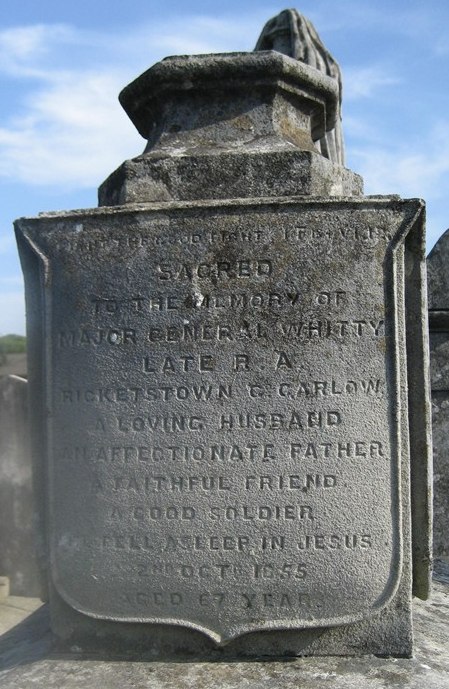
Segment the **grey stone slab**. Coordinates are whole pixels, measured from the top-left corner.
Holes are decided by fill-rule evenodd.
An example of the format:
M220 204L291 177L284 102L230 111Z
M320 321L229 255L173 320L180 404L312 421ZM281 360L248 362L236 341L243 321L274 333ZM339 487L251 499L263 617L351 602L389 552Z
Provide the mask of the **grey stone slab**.
M290 150L286 151L266 150L243 151L237 150L210 154L181 154L171 157L156 151L145 154L124 162L99 188L99 206L112 206L130 203L170 201L183 200L187 201L209 198L213 199L292 196L298 195L323 197L361 195L363 184L361 178L349 170L332 163L314 151Z
M415 600L413 608L415 626L416 648L414 659L377 658L372 656L364 658L305 658L285 660L258 660L250 662L169 662L151 661L149 656L124 660L80 654L74 647L70 653L63 654L49 647L49 622L45 615L45 608L32 618L15 629L14 646L10 637L0 637L0 682L3 689L28 689L35 686L63 689L90 689L94 686L125 689L162 689L175 686L179 689L194 687L232 689L248 686L258 689L291 689L299 687L303 689L348 689L386 689L390 687L441 689L449 686L449 654L447 644L449 629L448 605L449 570L443 562L439 568L439 580L434 582L432 598L426 602Z
M411 649L410 606L411 575L410 486L416 511L428 489L425 405L426 395L419 360L423 356L422 301L418 285L422 254L421 203L390 200L280 200L148 205L53 215L17 222L18 235L33 308L29 326L38 359L45 361L42 403L49 412L38 447L46 447L40 458L42 476L50 477L43 494L54 629L62 637L102 637L151 644L157 653L188 650L217 656L216 643L227 654L278 654L371 652L407 655ZM417 594L425 595L428 554L425 523L421 518L414 538ZM411 351L406 369L405 348Z
M435 555L449 554L449 533L447 516L449 500L449 448L448 443L449 411L449 231L446 231L439 240L428 256L427 265L429 310L430 352L430 372L432 395L433 456L434 466L434 503L433 544Z
M175 140L180 131L193 137L192 144L196 147L203 145L202 130L212 125L213 135L211 141L222 144L230 141L234 142L236 137L235 124L229 114L235 113L241 96L248 98L246 110L249 118L256 116L253 132L249 126L240 126L240 135L252 142L255 129L264 134L276 131L274 120L257 121L259 113L254 113L254 97L260 103L260 91L273 88L289 95L292 107L285 103L289 116L297 121L297 129L309 131L309 140L312 144L310 132L322 135L335 125L339 100L338 84L336 80L312 67L277 51L264 51L167 57L153 66L124 88L119 96L120 102L141 135L148 140L151 147L165 146L164 139ZM191 93L207 95L208 105L205 112L190 106ZM169 102L174 97L181 111L177 114ZM241 92L242 86L246 88L246 94ZM184 112L182 105L188 106Z
M433 509L434 516L433 523L433 545L435 556L449 555L448 514L449 490L448 430L449 426L449 392L436 390L432 392L432 417L433 451L434 498Z
M440 238L432 250L429 254L427 262L428 296L429 311L445 311L449 310L449 273L448 269L449 257L449 230L447 230Z

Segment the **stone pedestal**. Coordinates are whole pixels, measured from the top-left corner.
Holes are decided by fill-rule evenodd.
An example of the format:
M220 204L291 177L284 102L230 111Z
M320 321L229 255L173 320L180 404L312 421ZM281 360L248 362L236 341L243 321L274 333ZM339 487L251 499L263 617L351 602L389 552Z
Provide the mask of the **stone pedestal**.
M441 689L449 684L449 652L446 642L449 630L449 620L446 612L449 601L449 570L447 566L439 570L438 580L434 582L432 601L415 600L413 606L415 649L413 659L399 659L390 657L336 658L256 659L250 662L242 660L211 662L192 659L184 663L176 659L155 660L149 651L135 652L120 658L106 654L82 653L75 645L69 652L53 647L46 606L25 619L24 609L32 610L29 600L14 598L10 606L0 605L0 628L11 622L11 630L0 638L0 680L2 689L33 689L37 686L54 686L66 689L91 689L94 685L111 689L134 689L138 686L148 689L189 689L200 686L211 688L233 689L242 686L249 686L255 689L296 689L300 686L316 689L382 689L386 687L404 686L410 689Z
M338 93L336 81L281 53L263 52L166 58L131 83L120 95L121 103L138 130L149 141L143 155L125 162L99 188L99 205L182 200L304 196L349 196L361 194L363 185L361 177L323 157L312 142L335 126Z

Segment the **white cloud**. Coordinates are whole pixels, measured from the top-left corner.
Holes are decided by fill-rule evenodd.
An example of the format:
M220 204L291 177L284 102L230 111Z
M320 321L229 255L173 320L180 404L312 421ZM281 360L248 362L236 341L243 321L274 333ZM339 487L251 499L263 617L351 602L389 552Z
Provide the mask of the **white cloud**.
M399 80L392 72L390 67L372 66L367 66L363 67L346 67L344 71L344 90L343 92L344 100L353 100L361 98L370 98L377 94L378 90L398 84Z
M0 176L33 185L52 185L84 187L95 186L125 158L139 154L143 150L144 142L138 135L118 104L117 94L123 85L119 75L91 72L67 72L53 75L28 100L25 112L10 125L0 127Z
M58 185L66 188L95 186L126 157L140 153L144 143L137 135L117 102L117 94L126 82L124 71L117 63L111 69L73 68L65 66L70 51L86 45L100 53L105 37L94 33L78 32L65 25L39 25L10 29L0 32L0 70L14 80L17 92L22 87L24 92L20 109L0 121L0 176L7 180L34 185ZM79 65L78 55L73 55L73 61Z
M135 131L117 101L118 92L140 71L168 53L197 53L231 49L252 35L244 23L204 17L191 17L188 30L182 18L162 25L142 26L118 36L76 30L66 25L41 25L9 29L0 32L0 71L17 80L18 89L22 79L27 79L20 109L7 119L0 119L0 177L33 185L56 185L68 188L83 188L96 186L125 159L142 153L145 143ZM78 68L70 67L70 52ZM146 56L141 46L151 46Z
M32 25L30 26L13 27L0 32L0 54L4 57L8 56L12 61L26 59L35 59L38 54L42 54L45 50L50 31L49 27L45 25ZM62 28L61 25L52 25L51 30L51 36L60 34Z
M406 142L391 141L368 139L363 142L361 146L352 146L347 150L348 166L364 177L366 194L398 194L404 198L422 197L427 203L427 229L428 247L431 247L448 225L447 200L449 185L449 121L441 123L420 139L410 139Z
M0 32L0 70L16 80L17 90L23 82L25 90L21 105L8 119L0 118L0 176L8 180L33 185L57 185L66 189L96 186L125 159L142 153L144 144L119 106L117 96L122 87L142 69L166 54L210 52L253 48L263 20L255 13L238 21L207 16L179 17L174 21L136 27L118 36L91 31L80 31L63 24L17 27ZM395 83L395 79L382 67L345 69L345 100L370 97L380 89ZM150 46L146 55L142 46Z
M7 74L14 76L32 76L37 77L46 75L41 68L46 58L50 57L56 46L65 45L73 41L74 33L70 27L60 24L48 25L40 24L36 25L14 27L0 31L0 70Z
M171 18L168 22L130 28L117 35L75 29L63 24L21 27L0 31L0 69L25 89L20 109L7 119L5 113L0 118L0 176L8 180L33 185L55 185L66 188L96 187L123 159L140 154L145 145L118 104L117 94L136 74L167 54L251 49L268 14L264 11L242 16L240 20L200 16ZM368 191L375 193L398 191L404 195L441 196L448 169L449 152L447 142L449 127L433 133L428 140L411 143L408 150L399 148L395 142L388 147L374 124L344 116L344 127L360 140L348 153L355 162L352 167L364 174ZM400 80L385 63L376 65L346 67L344 73L344 102L372 98L383 90L394 88Z
M352 159L356 161L354 168L364 176L365 180L367 193L398 193L404 196L417 196L432 200L440 199L447 195L449 184L449 121L438 124L426 137L418 141L407 141L407 146L390 143L388 148L377 146L365 146L361 148L352 148L350 152Z
M16 76L30 76L48 78L57 73L58 65L68 65L75 60L89 69L95 64L115 72L119 70L128 74L129 79L136 76L136 70L146 69L154 62L170 54L184 54L241 50L251 50L261 27L260 13L253 13L241 17L239 21L220 17L195 15L171 17L166 20L129 27L114 33L111 29L106 32L80 29L64 24L44 24L16 27L0 31L0 71Z

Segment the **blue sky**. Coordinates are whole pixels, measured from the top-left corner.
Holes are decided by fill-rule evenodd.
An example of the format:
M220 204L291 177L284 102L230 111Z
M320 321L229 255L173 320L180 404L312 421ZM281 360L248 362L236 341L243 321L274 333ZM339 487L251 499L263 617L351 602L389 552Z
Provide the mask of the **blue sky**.
M142 153L144 143L118 103L117 96L122 87L162 57L177 54L252 50L265 21L286 7L284 3L228 0L227 4L200 1L100 0L65 2L58 0L17 0L0 6L0 80L2 104L0 113L0 333L24 333L23 283L12 228L14 218L42 211L96 206L96 186L125 159ZM344 82L343 118L347 167L364 175L366 194L397 193L405 198L420 196L428 203L428 249L449 225L449 1L440 0L303 0L296 8L313 21L323 41L342 67Z

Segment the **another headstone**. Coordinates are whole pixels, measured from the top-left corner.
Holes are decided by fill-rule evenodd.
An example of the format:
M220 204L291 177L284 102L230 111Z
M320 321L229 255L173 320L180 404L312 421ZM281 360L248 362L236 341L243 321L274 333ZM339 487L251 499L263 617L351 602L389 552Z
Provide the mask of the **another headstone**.
M428 280L430 346L430 363L432 398L432 421L434 476L434 502L433 547L435 556L449 555L449 522L448 518L449 498L449 332L449 230L444 233L428 256L427 264Z
M423 293L423 202L361 196L361 178L320 154L313 142L335 127L339 111L339 86L335 79L293 58L274 51L170 58L154 66L125 89L120 100L148 144L144 154L123 164L100 188L100 208L18 220L16 228L26 282L35 443L48 554L48 575L53 629L60 637L85 648L101 643L114 652L128 647L204 657L372 653L407 656L412 652L411 593L427 596L429 561L428 526L428 403L425 374L426 346Z
M27 381L19 376L12 375L0 377L0 575L9 578L9 590L11 595L34 597L39 596L41 592L40 572L37 565L34 502L33 497L31 461L29 447Z

